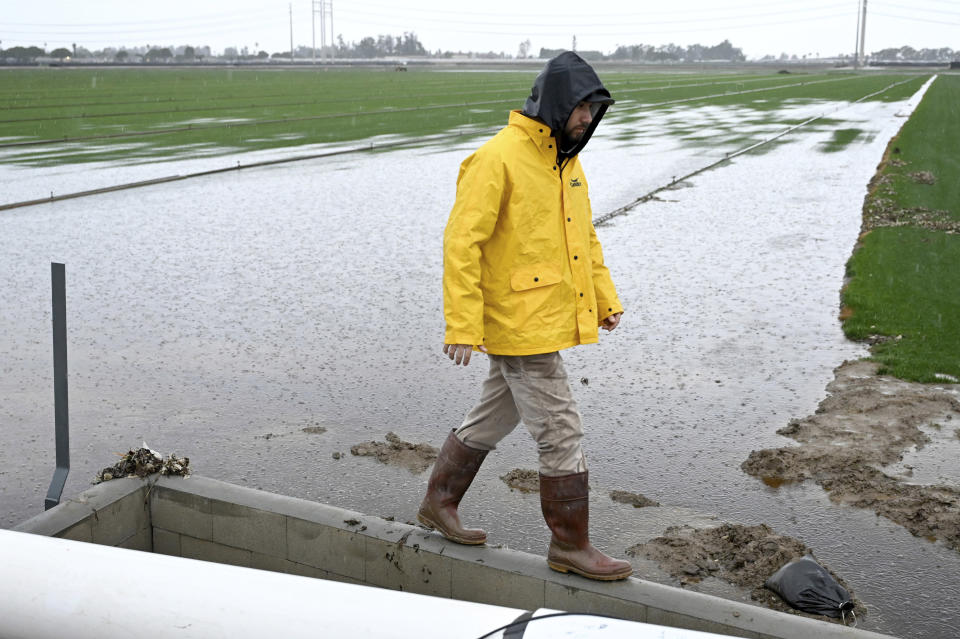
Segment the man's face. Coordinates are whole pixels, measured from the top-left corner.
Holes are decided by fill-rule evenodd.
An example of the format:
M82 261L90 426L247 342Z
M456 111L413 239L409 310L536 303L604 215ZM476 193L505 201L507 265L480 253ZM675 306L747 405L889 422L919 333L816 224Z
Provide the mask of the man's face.
M583 101L576 106L569 117L564 130L565 139L570 142L575 142L579 141L593 120L593 113L591 107L591 103Z

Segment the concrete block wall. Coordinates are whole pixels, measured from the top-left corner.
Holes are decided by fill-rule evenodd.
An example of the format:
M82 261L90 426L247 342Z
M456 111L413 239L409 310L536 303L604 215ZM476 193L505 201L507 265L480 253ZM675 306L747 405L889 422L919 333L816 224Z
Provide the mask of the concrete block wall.
M244 488L209 479L162 478L150 495L155 551L294 574L456 599L533 610L543 608L613 615L625 619L750 638L878 639L880 635L635 579L605 584L549 570L543 557L494 546L465 546L447 541L437 534L417 527L326 505Z
M631 620L757 639L819 638L826 639L880 639L883 635L782 613L746 604L634 579L607 584L549 570L543 557L500 547L458 545L424 529L321 504L245 488L197 476L110 481L25 523L21 530L265 570L529 610L543 608L610 615Z
M143 551L152 551L152 532L150 510L147 496L152 484L136 478L124 478L102 483L17 526L12 530Z

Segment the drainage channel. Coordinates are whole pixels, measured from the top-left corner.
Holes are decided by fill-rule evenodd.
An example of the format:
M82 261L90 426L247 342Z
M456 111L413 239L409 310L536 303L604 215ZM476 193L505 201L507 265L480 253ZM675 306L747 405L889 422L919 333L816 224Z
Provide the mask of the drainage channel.
M846 105L810 118L802 122L787 128L768 138L728 154L723 158L682 176L673 178L670 182L655 189L641 196L629 203L600 216L594 218L593 223L595 227L605 225L613 218L624 215L637 206L655 198L658 193L671 188L677 184L726 163L739 156L760 148L805 126L857 104L872 97L883 94L891 89L916 79L910 78L889 85L879 90L864 96ZM920 90L925 90L937 76L933 76Z
M380 144L368 144L351 148L279 159L243 164L239 162L234 166L169 176L58 195L51 193L50 197L4 204L0 204L0 211L119 191L239 170L349 154L421 145L425 142L447 137L447 133L409 140ZM825 113L788 128L774 136L730 154L724 158L674 180L615 210L594 219L594 225L602 225L614 217L624 214L639 204L650 200L658 193L671 187L677 183L711 169L738 156L769 143L829 114ZM266 122L236 123L227 126L317 119L336 117L340 115L370 115L405 111L503 103L508 100L498 100L456 105L436 105L345 114L331 114ZM848 78L841 78L809 82L803 82L772 87L709 95L641 105L643 107L656 107L686 102L801 86L824 82L831 82ZM890 85L860 98L850 104L855 104L915 79L911 78ZM149 132L125 133L94 137L94 139L148 135L173 131L168 129L163 131ZM0 148L52 143L45 141L0 145ZM215 125L209 127L179 128L175 130L199 130L205 128L217 128L225 125ZM477 134L501 129L497 126L470 132ZM89 138L74 138L66 141L81 141ZM837 108L833 113L848 107Z

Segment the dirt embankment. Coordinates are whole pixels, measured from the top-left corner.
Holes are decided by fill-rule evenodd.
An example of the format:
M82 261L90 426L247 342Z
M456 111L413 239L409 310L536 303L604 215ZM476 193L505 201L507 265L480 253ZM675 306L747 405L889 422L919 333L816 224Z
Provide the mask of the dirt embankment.
M921 449L932 441L919 427L926 426L946 440L960 427L960 404L955 393L945 388L914 383L876 374L877 364L866 361L845 362L836 369L836 378L827 388L829 395L820 404L814 415L793 421L777 432L794 439L801 445L752 451L741 467L746 473L760 478L770 485L813 479L825 489L833 501L870 509L905 527L914 535L940 540L960 551L960 489L945 485L924 485L909 483L906 477L887 474L884 470L902 459L905 452L914 447Z

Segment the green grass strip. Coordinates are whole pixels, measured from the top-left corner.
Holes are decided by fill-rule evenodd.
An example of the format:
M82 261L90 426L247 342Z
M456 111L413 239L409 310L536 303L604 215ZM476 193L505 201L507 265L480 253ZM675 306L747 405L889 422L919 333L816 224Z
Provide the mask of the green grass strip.
M872 358L882 364L881 372L912 381L944 382L943 374L960 379L960 161L957 156L960 143L960 76L939 76L898 136L891 142L864 204L864 226L867 231L847 265L849 283L843 292L845 332L849 338L877 342L871 347Z

